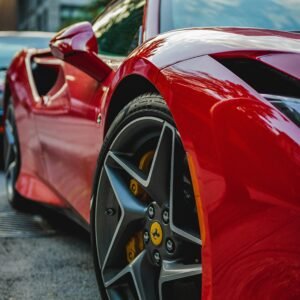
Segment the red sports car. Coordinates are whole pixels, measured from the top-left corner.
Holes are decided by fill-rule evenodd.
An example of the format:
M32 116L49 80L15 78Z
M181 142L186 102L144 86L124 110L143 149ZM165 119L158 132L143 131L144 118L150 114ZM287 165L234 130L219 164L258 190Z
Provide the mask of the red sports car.
M22 49L27 48L45 48L49 42L53 34L44 32L24 32L4 31L0 31L0 145L1 149L0 154L0 170L3 170L3 134L4 130L3 121L3 98L4 84L6 71L11 62L12 58Z
M263 1L229 0L127 0L112 2L93 24L81 23L70 27L57 34L50 43L51 51L24 51L15 58L8 72L5 99L6 140L5 144L7 188L9 200L15 208L25 206L29 199L60 208L90 230L97 277L103 299L269 299L300 299L300 33L300 14L298 1L267 0Z

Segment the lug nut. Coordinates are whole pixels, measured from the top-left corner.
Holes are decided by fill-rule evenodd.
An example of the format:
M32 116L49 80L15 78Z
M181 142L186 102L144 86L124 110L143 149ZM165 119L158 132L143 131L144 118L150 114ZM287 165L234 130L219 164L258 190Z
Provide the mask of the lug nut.
M155 214L155 210L153 205L150 205L148 209L148 215L152 220L154 218Z
M162 216L162 218L165 224L168 224L169 222L169 211L168 210L164 210Z
M145 231L144 234L143 238L144 236L144 243L147 244L148 243L150 239L149 232L147 231Z
M171 239L167 239L166 244L166 248L169 253L173 253L175 250L175 244Z
M159 252L158 251L154 251L153 256L154 262L158 265L160 265L161 261L161 257Z

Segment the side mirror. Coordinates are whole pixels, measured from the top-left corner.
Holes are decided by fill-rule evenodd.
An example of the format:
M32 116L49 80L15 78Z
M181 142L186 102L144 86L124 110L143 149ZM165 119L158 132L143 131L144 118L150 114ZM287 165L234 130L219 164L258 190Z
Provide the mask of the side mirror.
M93 30L92 25L88 22L81 22L64 29L55 35L50 42L50 46L53 56L66 62L78 68L97 80L101 82L108 76L111 71L110 67L98 57L98 46L96 37Z

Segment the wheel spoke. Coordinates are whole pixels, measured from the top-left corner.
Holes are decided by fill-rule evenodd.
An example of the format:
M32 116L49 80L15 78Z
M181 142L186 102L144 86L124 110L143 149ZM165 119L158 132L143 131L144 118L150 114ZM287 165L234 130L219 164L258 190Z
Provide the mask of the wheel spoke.
M159 278L159 299L162 300L163 294L162 289L163 291L163 286L165 283L177 280L196 276L202 274L202 268L201 264L198 264L186 265L174 262L163 261Z
M156 286L155 285L155 272L153 265L151 265L147 257L146 251L143 251L143 252L132 266L132 274L137 293L140 300L151 300L156 298L155 295Z
M119 205L121 210L121 215L118 224L114 233L105 258L103 266L103 275L105 275L107 265L117 257L117 254L120 249L120 247L124 246L126 239L131 233L136 232L139 225L138 222L140 222L144 219L146 211L146 205L138 201L130 191L119 174L113 169L105 165L105 171Z
M174 233L178 236L183 240L187 242L188 242L201 246L202 244L202 242L200 238L195 235L190 233L185 230L183 230L174 225L174 224L175 223L171 222L170 226L173 233Z
M160 204L168 202L170 197L170 177L174 177L171 173L171 162L174 156L175 133L175 129L166 123L164 123L155 152L148 176L146 175L121 155L110 151L108 155L116 164L139 183L146 191L151 197Z
M127 220L130 221L137 219L141 219L145 217L146 205L140 201L133 195L129 189L127 184L123 180L120 174L115 170L111 167L105 166L105 170L114 193L122 211L122 212Z
M173 157L174 159L175 133L175 129L166 123L164 123L159 140L154 156L152 164L150 169L149 176L149 182L148 191L152 198L161 205L164 203L168 203L170 198L171 183L173 176L171 168Z
M143 187L147 187L148 183L147 176L140 170L129 161L122 155L110 151L108 154L108 158L111 158L114 162L116 164L129 175L140 183Z
M129 264L116 275L111 279L105 282L105 285L108 289L110 286L113 286L123 279L126 275L131 274L138 297L141 300L151 300L156 298L155 291L156 291L155 284L156 279L154 267L150 263L147 257L146 251L145 250L139 254L132 263Z

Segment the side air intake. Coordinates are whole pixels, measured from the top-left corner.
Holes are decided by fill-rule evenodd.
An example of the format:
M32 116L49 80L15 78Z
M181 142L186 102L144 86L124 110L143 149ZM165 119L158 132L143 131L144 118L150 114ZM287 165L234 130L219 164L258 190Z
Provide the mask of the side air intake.
M293 122L300 128L300 81L265 64L256 60L240 58L239 59L231 58L218 59L218 61L252 87Z
M267 94L283 96L287 97L300 98L300 81L265 64L261 62L251 59L244 59L226 58L224 59L218 59L219 62L238 76L258 92L262 94Z

